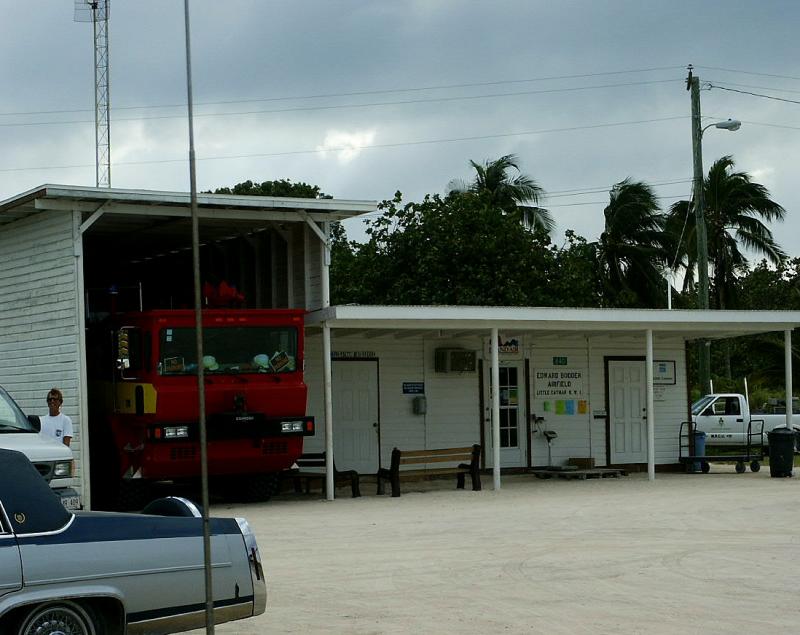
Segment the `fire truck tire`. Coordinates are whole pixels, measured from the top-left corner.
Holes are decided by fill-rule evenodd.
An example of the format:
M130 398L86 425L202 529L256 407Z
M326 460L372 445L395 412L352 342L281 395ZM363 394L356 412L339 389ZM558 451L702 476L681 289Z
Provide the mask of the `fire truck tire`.
M117 500L119 509L123 511L139 511L145 506L149 499L149 487L147 481L137 480L121 480L119 484Z
M245 500L249 502L267 501L278 492L279 486L279 475L276 473L268 473L266 474L252 475L245 478L242 482L242 488L241 493Z

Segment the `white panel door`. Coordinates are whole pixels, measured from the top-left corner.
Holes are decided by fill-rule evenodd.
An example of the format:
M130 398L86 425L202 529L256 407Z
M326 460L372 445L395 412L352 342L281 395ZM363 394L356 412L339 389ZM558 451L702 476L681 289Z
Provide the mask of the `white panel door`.
M610 451L610 463L615 464L640 463L647 461L646 381L645 361L608 361L609 385Z
M377 361L351 361L335 360L332 365L334 462L338 470L354 469L360 473L376 473L378 469L379 453L378 390Z
M22 579L20 555L15 538L10 534L4 534L2 526L0 526L0 596L13 591L20 589L22 585Z
M501 362L499 370L500 416L500 467L525 467L527 449L526 442L524 379L523 362ZM489 378L485 384L487 391L484 402L486 406L486 427L485 431L486 447L485 454L487 467L493 467L493 437L491 421L492 413L491 366L488 362L485 366L485 376Z

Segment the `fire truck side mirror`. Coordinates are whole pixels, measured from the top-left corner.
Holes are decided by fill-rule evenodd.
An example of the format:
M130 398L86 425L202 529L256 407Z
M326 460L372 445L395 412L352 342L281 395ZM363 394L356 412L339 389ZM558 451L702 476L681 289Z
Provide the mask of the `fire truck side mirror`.
M115 365L122 379L134 379L137 377L127 374L131 372L135 375L140 368L141 360L140 345L141 347L141 339L139 329L135 327L121 327L117 333L116 340L116 348Z

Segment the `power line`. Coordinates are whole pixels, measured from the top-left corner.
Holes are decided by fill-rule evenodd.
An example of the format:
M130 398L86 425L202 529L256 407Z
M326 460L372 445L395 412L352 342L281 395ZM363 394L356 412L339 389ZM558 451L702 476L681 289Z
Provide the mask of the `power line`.
M709 84L706 84L712 88L717 88L721 90L754 96L762 98L789 103L800 104L800 101L783 98L762 94L730 88L727 88L719 85L707 83Z
M289 108L256 110L233 112L210 113L194 114L195 118L206 117L222 117L316 111L352 109L385 106L418 104L423 103L442 103L460 101L470 101L506 97L567 92L572 92L610 88L617 88L655 84L683 82L682 78L637 82L576 87L488 94L467 96L439 97L423 99L400 100L359 104L347 104L293 107ZM27 127L49 125L65 125L91 123L90 119L65 121L23 122L0 123L0 127ZM185 115L158 115L115 119L115 122L179 119L184 119Z
M403 142L362 146L345 146L325 148L325 152L335 152L347 150L364 150L461 142L513 137L615 127L679 120L688 118L688 114L672 117L568 127L506 133ZM197 161L228 160L255 158L264 158L319 153L320 148L302 150L236 155L224 155L204 157L198 157ZM35 166L8 168L0 168L0 173L70 169L80 169L94 166L94 164L74 164L72 165ZM186 158L138 161L125 161L115 162L114 166L135 165L150 165L185 162ZM795 126L745 120L741 120L744 124L794 130L800 130L800 126ZM706 115L703 119L721 119L721 117Z
M698 65L694 68L712 70L736 73L750 75L793 80L800 81L800 77L776 74L773 74L749 71L709 66Z
M344 146L324 148L325 152L351 151L438 144L524 136L596 129L610 128L687 119L688 115L618 122L613 122L567 127L472 136L423 140L358 146ZM310 149L237 155L224 155L204 157L197 156L197 161L227 160L253 158L262 158L321 153L321 148ZM70 165L14 168L0 168L0 173L41 170L72 169L91 167L85 164ZM174 159L151 160L141 161L125 161L115 162L114 166L131 165L150 165L186 162L186 158Z
M548 205L546 209L570 207L576 207L592 205L598 205L607 206L609 201L605 200L606 201L594 201L571 203L566 203L554 205ZM667 200L688 200L691 195L681 195L679 196L661 196L655 197L656 199ZM370 212L356 217L357 220L364 220L381 216L383 212Z
M608 192L614 185L608 186L600 186L588 189L584 188L580 188L567 190L559 190L546 192L546 198L557 198L575 196L596 193L601 193ZM651 182L646 179L636 179L654 187L658 187L676 184L692 183L694 179L685 179L665 181L660 182L656 181Z
M591 205L608 205L608 201L591 201L587 202L567 203L552 205L547 208L573 207ZM685 200L690 197L687 195L680 195L678 196L657 196L653 198L661 200Z
M454 84L448 84L387 89L369 90L335 93L288 96L207 102L199 102L196 106L226 105L248 103L261 103L283 101L360 96L409 92L416 92L480 87L570 79L576 79L667 70L683 70L683 66L666 66L660 67L568 75L539 77L533 78ZM93 109L72 109L68 110L54 110L0 113L0 116L12 116L54 114L68 114L82 112L93 112ZM149 106L116 106L114 110L152 109L167 108L186 108L185 102L178 104L165 104Z
M708 83L718 87L722 85L763 90L768 90L780 92L795 93L800 93L800 90L796 89L781 88L772 86L763 86L744 84L729 82L723 82L719 84L710 79Z

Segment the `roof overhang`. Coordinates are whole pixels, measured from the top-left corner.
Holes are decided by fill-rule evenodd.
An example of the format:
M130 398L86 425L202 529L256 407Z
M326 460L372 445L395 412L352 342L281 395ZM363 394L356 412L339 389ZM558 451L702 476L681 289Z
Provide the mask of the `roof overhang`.
M702 338L715 339L787 330L800 326L800 311L736 311L641 309L612 309L531 307L416 306L385 306L346 305L333 306L310 313L305 320L309 327L320 327L324 323L341 334L363 332L377 336L382 335L398 337L439 332L441 336L485 335L494 327L505 333L528 333L557 337L567 334L627 336L652 330L656 334L689 340Z
M102 206L104 214L151 216L186 218L191 216L191 198L189 193L178 192L88 187L46 184L0 202L0 224L12 222L30 214L45 211L69 211L94 212ZM200 219L256 221L306 222L306 214L314 221L336 221L376 211L376 201L355 201L351 200L248 196L217 194L198 194L197 199Z

